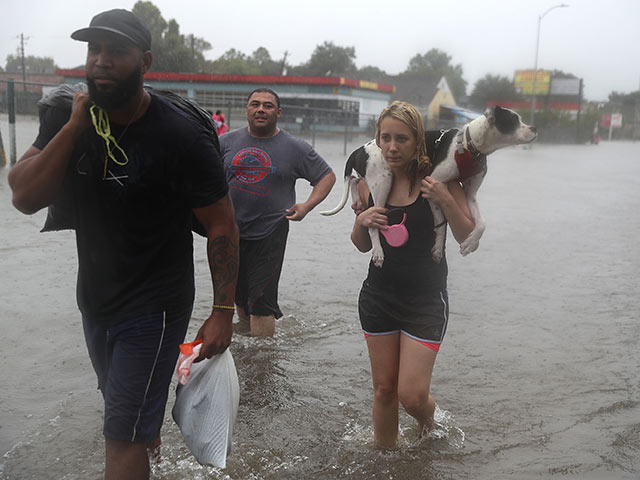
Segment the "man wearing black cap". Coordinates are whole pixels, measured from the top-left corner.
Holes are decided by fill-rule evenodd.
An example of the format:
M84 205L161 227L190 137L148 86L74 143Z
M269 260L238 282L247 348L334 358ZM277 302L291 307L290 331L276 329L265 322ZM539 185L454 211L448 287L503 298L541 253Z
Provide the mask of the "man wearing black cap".
M60 200L61 195L71 198L73 224L76 234L79 261L77 295L87 346L105 402L106 479L147 479L150 474L146 447L158 442L170 382L191 314L194 297L194 276L191 222L194 214L208 234L207 249L214 291L212 312L195 337L203 341L200 360L224 351L231 343L233 307L238 258L238 232L219 153L211 134L198 122L163 97L150 93L143 88L143 76L152 63L151 38L148 30L130 11L112 10L94 16L89 27L73 32L72 39L89 42L86 67L88 91L75 93L71 110L48 108L41 112L39 137L8 174L15 207L29 215Z

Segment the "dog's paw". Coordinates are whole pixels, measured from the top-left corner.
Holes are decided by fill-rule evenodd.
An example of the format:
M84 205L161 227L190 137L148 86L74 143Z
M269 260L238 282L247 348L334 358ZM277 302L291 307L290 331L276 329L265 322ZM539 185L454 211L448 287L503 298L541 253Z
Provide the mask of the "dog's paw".
M443 255L443 249L441 246L435 245L434 246L431 251L432 257L435 263L440 263L441 260Z
M460 246L460 252L462 256L465 256L476 251L479 246L479 241L472 237L468 237Z
M372 256L372 260L374 265L379 268L381 268L384 262L384 255L381 249L380 250L374 249Z

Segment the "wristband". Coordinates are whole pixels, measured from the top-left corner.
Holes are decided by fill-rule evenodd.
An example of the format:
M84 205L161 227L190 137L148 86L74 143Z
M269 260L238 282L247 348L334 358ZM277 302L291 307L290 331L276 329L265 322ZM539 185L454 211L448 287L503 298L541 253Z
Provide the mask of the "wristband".
M220 305L213 304L212 307L212 309L216 309L229 310L235 311L235 307L234 306Z

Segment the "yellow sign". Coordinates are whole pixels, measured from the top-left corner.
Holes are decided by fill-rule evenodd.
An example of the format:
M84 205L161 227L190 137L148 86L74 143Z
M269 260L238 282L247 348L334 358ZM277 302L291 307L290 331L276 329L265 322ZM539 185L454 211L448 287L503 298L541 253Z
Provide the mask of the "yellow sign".
M533 86L534 70L519 70L515 72L514 79L514 86L522 95L532 95L533 91ZM535 95L545 95L549 93L549 91L551 80L551 72L544 70L537 70L536 72L535 91L536 89Z
M369 81L361 80L360 80L359 84L361 88L365 88L374 90L378 90L378 83Z

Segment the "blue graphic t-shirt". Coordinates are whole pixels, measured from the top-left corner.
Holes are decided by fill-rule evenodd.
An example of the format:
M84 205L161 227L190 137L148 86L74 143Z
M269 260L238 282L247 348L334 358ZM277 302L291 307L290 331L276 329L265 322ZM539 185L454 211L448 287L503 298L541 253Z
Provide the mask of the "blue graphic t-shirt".
M257 138L250 135L247 126L222 135L220 141L226 175L235 209L241 239L257 240L265 237L272 233L281 219L287 215L286 210L296 203L295 186L297 178L305 178L313 187L326 175L331 172L331 168L309 144L282 130L271 138Z

